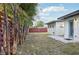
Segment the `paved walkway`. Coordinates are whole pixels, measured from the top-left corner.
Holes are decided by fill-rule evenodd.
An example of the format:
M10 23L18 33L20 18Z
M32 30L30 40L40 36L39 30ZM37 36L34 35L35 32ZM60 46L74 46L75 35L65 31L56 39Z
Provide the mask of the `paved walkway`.
M64 36L58 36L48 35L48 37L49 37L56 40L66 43L77 42L79 42L79 40L77 40L71 39L73 40L68 40L64 39Z

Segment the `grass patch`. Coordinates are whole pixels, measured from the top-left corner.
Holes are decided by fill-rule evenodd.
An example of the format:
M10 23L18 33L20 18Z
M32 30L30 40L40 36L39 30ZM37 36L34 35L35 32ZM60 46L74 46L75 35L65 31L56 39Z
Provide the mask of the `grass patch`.
M64 54L65 53L71 55L79 55L79 43L71 43L67 44L62 50Z

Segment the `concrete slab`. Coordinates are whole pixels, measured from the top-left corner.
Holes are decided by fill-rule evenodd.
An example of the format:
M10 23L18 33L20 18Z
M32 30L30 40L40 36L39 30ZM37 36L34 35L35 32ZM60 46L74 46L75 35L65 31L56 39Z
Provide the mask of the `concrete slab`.
M79 42L79 40L72 40L74 39L70 40L67 40L63 37L65 36L60 36L48 35L48 37L49 37L56 40L66 43L78 42Z

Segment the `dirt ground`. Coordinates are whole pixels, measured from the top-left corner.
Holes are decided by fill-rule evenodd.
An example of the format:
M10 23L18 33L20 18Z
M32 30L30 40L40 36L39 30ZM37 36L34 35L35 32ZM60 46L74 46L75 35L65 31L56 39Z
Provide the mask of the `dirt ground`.
M62 54L60 55L64 54L62 51L62 49L64 45L65 44L59 41L53 40L55 39L48 38L47 34L28 34L26 39L24 43L21 47L18 47L18 49L17 54L20 55L58 55Z

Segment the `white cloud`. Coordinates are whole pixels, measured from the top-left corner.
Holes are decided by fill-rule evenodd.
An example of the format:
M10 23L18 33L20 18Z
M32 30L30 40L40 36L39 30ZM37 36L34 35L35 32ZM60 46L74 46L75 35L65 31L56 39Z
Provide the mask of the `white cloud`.
M37 13L36 20L41 20L45 22L46 23L53 20L57 20L55 19L59 16L53 16L55 15L50 13L53 12L63 12L61 11L67 12L69 10L63 7L65 6L62 5L58 5L60 6L50 6L46 8L43 9L39 8L38 15Z
M42 16L49 16L49 13L40 12L39 15Z
M66 9L62 6L51 6L49 7L48 7L42 10L42 12L46 13L52 11L56 12L59 11L64 11L68 9Z

